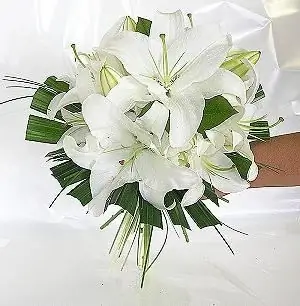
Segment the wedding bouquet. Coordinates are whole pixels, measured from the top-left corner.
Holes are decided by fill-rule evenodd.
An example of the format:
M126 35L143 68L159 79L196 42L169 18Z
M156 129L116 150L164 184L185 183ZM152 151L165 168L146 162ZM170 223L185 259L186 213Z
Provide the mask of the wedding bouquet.
M19 83L19 87L35 89L30 107L37 113L29 116L26 140L54 144L53 150L45 156L55 164L50 170L62 188L57 197L64 192L79 200L81 204L96 216L103 214L111 204L120 209L100 227L104 228L120 217L120 226L111 248L120 256L125 254L125 262L133 246L137 248L137 263L142 272L142 286L146 274L165 246L169 231L169 224L180 229L187 242L191 219L200 228L213 226L227 244L218 227L224 225L206 206L204 199L209 200L219 207L219 200L228 201L221 195L240 191L250 187L249 182L257 177L260 165L255 162L250 143L254 141L267 141L270 137L269 129L283 119L270 126L265 116L257 116L259 109L256 102L265 97L255 66L260 57L260 52L233 48L231 36L222 32L220 26L212 24L194 26L191 14L184 15L180 10L173 13L157 13L152 21L140 17L136 20L128 16L120 19L104 36L98 46L89 53L80 52L72 45L76 68L76 76L49 77L42 83L7 75L4 80ZM161 249L156 256L152 256L150 250L155 228L165 231L166 237Z

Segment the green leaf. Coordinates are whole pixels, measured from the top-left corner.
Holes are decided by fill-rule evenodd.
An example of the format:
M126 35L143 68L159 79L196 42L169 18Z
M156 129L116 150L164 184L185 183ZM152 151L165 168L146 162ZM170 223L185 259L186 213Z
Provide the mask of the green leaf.
M47 143L56 144L61 137L70 127L64 123L32 115L30 115L29 118L26 133L26 140Z
M49 159L46 161L54 161L54 162L70 160L70 159L66 154L63 148L61 148L54 151L49 152L45 157Z
M58 94L63 92L67 92L69 89L69 85L66 83L62 81L55 81L58 79L54 76L50 76L52 77L48 77L44 83L46 85L43 87L39 87L39 88L34 94L32 102L30 107L35 110L44 114L46 114L49 105L51 100Z
M89 179L85 179L67 194L77 199L81 202L82 206L84 206L89 203L92 199L92 196L90 187L90 183Z
M58 181L62 188L64 188L77 182L79 182L86 179L89 179L90 175L90 170L82 168L76 164L71 160L70 160L63 163L57 165L51 168L50 169L52 173L52 174Z
M149 20L141 17L138 17L138 21L136 27L136 32L139 32L148 36L150 35L150 32L152 21Z
M161 211L156 208L148 202L145 200L143 198L140 194L139 196L139 200L140 218L140 223L151 225L159 228L163 229L162 215Z
M113 204L114 205L118 205L117 202L120 195L124 187L124 185L112 191L109 197L107 198L106 203L104 209L104 211L106 211L109 205Z
M199 127L198 130L199 133L203 134L205 131L217 126L233 115L237 113L237 112L225 98L221 96L217 96L215 97L205 101L205 105L203 113L203 117Z
M265 95L262 85L260 84L255 96L254 100L250 103L254 103L266 97L265 96Z
M59 93L66 92L69 90L69 84L63 81L57 81L57 77L53 76L49 76L44 83L45 84L50 88Z
M211 226L216 226L214 225L222 224L221 223L211 212L201 200L198 201L198 202L192 205L185 207L186 210L190 216L196 224L200 229Z
M226 153L227 157L229 157L231 160L235 165L240 175L243 179L247 180L247 175L250 167L252 163L249 159L237 153L233 152L234 153Z
M246 75L249 70L249 67L241 60L246 59L247 59L254 65L257 63L260 57L261 53L260 51L234 51L228 54L230 55L228 56L226 61L220 66L223 68L229 70L234 73L240 77L242 77Z
M138 200L138 183L126 183L121 190L120 194L119 194L115 203L115 205L118 205L128 212L129 212L133 217L135 213Z
M270 138L270 130L268 121L267 121L261 120L263 121L258 121L250 123L250 127L249 136L250 139L254 139L269 140Z
M208 199L214 203L218 206L219 206L218 199L218 198L215 192L214 191L213 187L208 182L204 181L203 182L205 186L204 196Z
M176 206L171 210L167 210L167 212L171 220L174 225L180 225L184 227L185 228L190 229L190 227L183 210L181 204L181 202L183 195L182 196L176 193L178 192L174 190L172 191L167 193L165 197L165 205L166 207L170 207L174 202L175 201L176 202Z

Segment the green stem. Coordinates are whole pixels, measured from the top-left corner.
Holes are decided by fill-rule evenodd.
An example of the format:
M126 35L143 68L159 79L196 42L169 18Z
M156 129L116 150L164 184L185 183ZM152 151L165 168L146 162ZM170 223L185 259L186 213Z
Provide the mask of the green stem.
M144 224L143 239L143 257L142 261L143 263L142 268L143 266L143 271L141 283L141 288L143 287L146 273L147 271L147 267L149 260L150 248L153 230L153 226L146 224Z
M103 230L105 228L113 221L121 214L125 211L122 209L119 210L119 211L107 220L104 224L100 226L100 229Z

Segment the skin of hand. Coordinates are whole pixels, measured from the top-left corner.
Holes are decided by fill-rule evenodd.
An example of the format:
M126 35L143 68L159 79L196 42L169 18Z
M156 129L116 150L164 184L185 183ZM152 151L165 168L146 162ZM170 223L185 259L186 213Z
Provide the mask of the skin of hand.
M251 187L267 187L276 186L280 187L293 186L300 186L300 133L294 133L290 134L273 137L269 140L264 142L255 142L251 143L251 148L254 154L256 163L261 166L260 168L258 177L251 183Z

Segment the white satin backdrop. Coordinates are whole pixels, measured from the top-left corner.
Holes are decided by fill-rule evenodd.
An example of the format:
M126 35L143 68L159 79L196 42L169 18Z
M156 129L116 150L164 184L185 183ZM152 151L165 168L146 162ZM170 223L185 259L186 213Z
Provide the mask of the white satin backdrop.
M132 305L192 306L220 305L237 306L248 305L289 306L299 305L300 211L300 188L268 188L253 190L230 196L231 203L214 210L224 222L248 233L246 237L224 228L223 232L236 252L235 256L231 255L217 233L211 229L195 230L190 235L191 243L187 244L173 233L169 236L169 241L159 260L150 272L143 290L139 290L139 279L135 265L135 257L132 253L124 272L120 272L107 253L116 225L104 231L99 230L99 219L88 216L76 201L62 196L51 210L48 205L59 190L59 186L51 176L44 158L51 147L47 145L25 142L24 137L29 110L30 100L13 102L0 107L0 133L1 147L0 171L0 306L99 306ZM267 96L266 103L272 119L281 114L286 118L285 123L273 131L273 135L300 131L300 117L294 115L293 111L299 112L300 88L300 0L233 0L229 1L163 0L109 0L63 0L1 0L0 21L0 73L21 76L40 81L50 74L61 75L71 70L66 56L70 43L75 42L80 49L87 49L98 44L99 39L116 18L125 14L151 16L156 9L171 11L180 8L193 13L195 23L219 21L224 29L232 33L235 43L240 47L263 50L263 54L259 66L262 81ZM0 101L29 92L5 89L1 83Z

